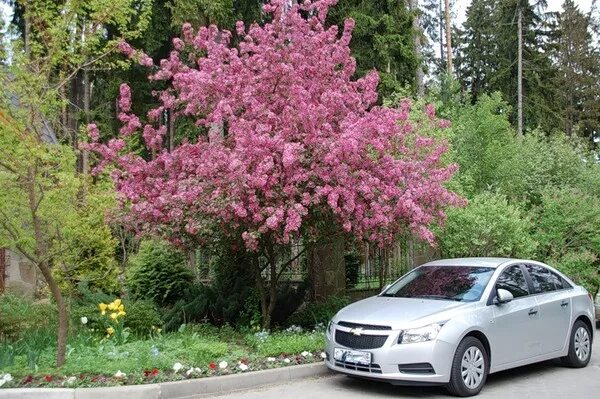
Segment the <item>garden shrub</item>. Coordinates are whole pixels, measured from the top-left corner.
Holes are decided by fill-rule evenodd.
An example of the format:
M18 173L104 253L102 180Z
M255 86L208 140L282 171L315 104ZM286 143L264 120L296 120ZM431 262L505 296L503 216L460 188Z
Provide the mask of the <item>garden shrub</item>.
M351 303L351 301L348 297L330 296L325 301L319 302L313 302L308 304L302 309L293 314L288 320L288 324L300 326L307 328L312 328L318 324L322 324L326 326L333 316L341 309Z
M56 307L50 303L38 303L17 295L7 293L0 296L0 340L16 341L31 333L41 329L54 331L57 322L56 317Z
M584 286L588 291L594 295L598 292L600 285L600 269L598 265L598 257L590 252L584 250L568 252L558 259L548 259L547 262L571 278L577 284Z
M109 191L105 191L102 195L95 193L87 195L85 203L78 212L78 217L69 221L69 225L61 232L65 250L61 251L56 261L57 267L53 268L53 273L62 289L64 294L76 295L76 287L81 281L86 281L90 288L115 295L121 291L121 283L119 279L120 269L115 257L118 243L104 219L104 210L111 206L112 200L107 198Z
M465 208L448 209L447 214L448 218L443 229L439 233L439 245L444 257L491 256L514 257L528 257L534 253L536 243L531 236L532 223L517 206L509 204L504 196L496 194L484 193L474 197Z
M212 284L195 283L183 291L181 299L176 302L171 309L167 310L164 316L165 324L165 329L169 331L176 330L181 324L188 323L209 321L214 324L220 326L226 324L250 326L253 322L260 324L259 300L254 291L254 279L244 252L236 252L223 249L217 253L214 266L215 274Z
M186 265L184 256L165 242L153 241L143 241L140 246L139 252L130 258L130 267L127 273L127 286L132 299L144 299L153 301L158 305L163 306L175 303L190 285L194 278L193 274Z
M125 327L130 328L133 333L142 336L150 334L153 330L153 328L162 328L162 320L159 312L155 304L151 301L145 300L129 301L125 300L124 302L127 313L124 319L125 323Z
M591 292L596 292L599 286L600 270L600 199L581 190L570 188L558 188L556 189L547 189L542 196L542 204L537 208L536 227L536 237L540 244L538 253L541 258L553 260L559 268L574 280L583 285Z

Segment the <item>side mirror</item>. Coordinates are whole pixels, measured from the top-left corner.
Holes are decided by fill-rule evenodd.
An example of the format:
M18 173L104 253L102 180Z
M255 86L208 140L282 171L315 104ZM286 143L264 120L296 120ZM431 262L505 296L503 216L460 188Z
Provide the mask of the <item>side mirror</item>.
M514 297L510 291L500 288L498 289L497 290L497 295L494 301L497 304L502 304L507 303L513 300L515 298Z

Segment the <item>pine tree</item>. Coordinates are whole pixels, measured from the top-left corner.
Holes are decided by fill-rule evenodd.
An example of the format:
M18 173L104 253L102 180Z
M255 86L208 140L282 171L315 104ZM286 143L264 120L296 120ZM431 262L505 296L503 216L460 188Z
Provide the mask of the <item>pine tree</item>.
M518 55L517 51L518 31L517 22L518 8L521 8L523 36L523 59L524 123L526 130L541 127L548 131L559 125L559 110L555 100L558 92L554 79L556 70L551 61L550 55L553 44L551 39L553 32L548 21L548 15L543 12L543 4L530 4L525 0L474 0L467 12L467 19L460 41L460 55L458 59L458 74L463 86L471 92L474 101L481 93L499 91L513 108L510 117L512 123L516 125L517 85Z
M396 91L404 91L408 86L413 92L415 88L415 71L419 62L415 57L414 44L413 17L405 0L340 0L336 6L331 9L328 20L329 24L343 25L343 20L349 17L355 20L356 24L351 43L352 54L357 59L357 76L363 76L373 69L377 69L381 76L380 95L384 97Z
M557 79L557 84L561 89L560 93L561 107L564 120L564 127L566 134L570 136L578 131L582 135L592 140L600 134L600 87L597 82L600 74L600 49L594 46L591 25L590 16L582 13L572 0L566 0L563 5L563 11L558 17L559 34L557 40L557 64L559 72Z

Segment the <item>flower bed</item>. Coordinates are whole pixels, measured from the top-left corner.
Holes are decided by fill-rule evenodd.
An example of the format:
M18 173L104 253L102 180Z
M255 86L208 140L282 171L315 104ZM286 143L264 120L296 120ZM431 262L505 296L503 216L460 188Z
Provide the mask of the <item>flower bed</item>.
M0 367L0 388L17 387L90 387L143 384L233 374L323 361L324 336L321 328L310 331L295 329L271 333L261 332L255 333L235 331L227 327L219 329L204 325L184 327L177 333L165 334L155 331L150 337L142 339L129 338L120 344L112 333L99 339L97 334L82 332L72 337L69 342L67 362L60 370L53 366L54 358L54 347L47 347L42 350L35 364L31 364L31 356L26 353L15 355L13 365Z

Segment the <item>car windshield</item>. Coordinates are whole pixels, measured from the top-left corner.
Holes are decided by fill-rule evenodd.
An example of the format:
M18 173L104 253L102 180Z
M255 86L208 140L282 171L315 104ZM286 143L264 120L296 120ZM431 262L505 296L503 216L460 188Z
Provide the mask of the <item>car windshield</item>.
M494 270L493 268L485 267L459 266L423 266L414 270L389 287L382 295L388 297L417 298L441 300L449 300L463 302L471 302L479 300Z

